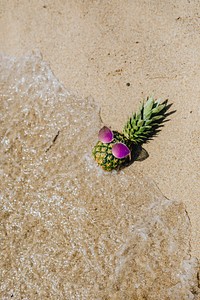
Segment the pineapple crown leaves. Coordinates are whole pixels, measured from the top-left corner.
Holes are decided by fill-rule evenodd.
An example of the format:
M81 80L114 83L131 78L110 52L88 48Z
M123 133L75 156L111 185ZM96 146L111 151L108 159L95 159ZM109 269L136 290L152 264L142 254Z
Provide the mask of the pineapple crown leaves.
M143 102L140 108L136 114L135 112L125 125L123 129L123 133L126 137L127 138L136 144L141 144L151 139L160 131L159 128L163 126L162 123L163 125L164 119L170 114L166 114L166 112L169 108L172 105L167 105L167 100L162 103L161 104L159 100L154 100L154 98L153 97L149 97L145 103Z

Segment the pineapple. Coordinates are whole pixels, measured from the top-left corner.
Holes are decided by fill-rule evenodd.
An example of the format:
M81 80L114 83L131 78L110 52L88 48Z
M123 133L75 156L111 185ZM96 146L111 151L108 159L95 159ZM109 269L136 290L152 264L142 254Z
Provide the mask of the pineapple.
M123 166L127 163L131 161L131 154L135 155L134 154L134 147L140 145L148 140L157 133L157 129L161 126L161 124L165 117L166 106L166 102L160 104L159 101L154 100L152 97L148 97L146 102L142 104L138 112L133 114L131 118L128 120L123 129L123 134L116 131L112 131L108 128L104 126L99 133L99 140L93 149L92 154L97 163L106 171L110 171L114 169L118 169Z
M94 158L97 162L104 170L108 171L112 171L112 170L117 168L121 165L126 163L129 159L128 155L123 158L120 159L116 157L112 154L112 150L113 146L117 143L122 143L129 147L131 146L131 141L127 139L124 135L116 131L113 131L113 138L111 142L109 143L104 143L100 141L98 141L96 145L93 149L92 153L94 157Z

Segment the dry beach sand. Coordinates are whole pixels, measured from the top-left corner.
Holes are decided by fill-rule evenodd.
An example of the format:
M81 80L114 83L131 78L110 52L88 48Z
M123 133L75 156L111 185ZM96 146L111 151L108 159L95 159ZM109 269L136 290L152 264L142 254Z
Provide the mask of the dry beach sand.
M199 154L200 140L200 1L129 1L5 1L1 0L0 50L3 54L1 58L2 87L1 92L1 126L0 131L2 140L1 153L1 234L3 238L1 255L2 283L0 292L3 299L92 299L198 299L198 263L196 258L200 259L200 187L200 158ZM145 161L137 162L119 174L103 174L89 155L102 122L119 131L127 118L149 94L164 100L168 98L175 112L155 139L144 146L150 155Z

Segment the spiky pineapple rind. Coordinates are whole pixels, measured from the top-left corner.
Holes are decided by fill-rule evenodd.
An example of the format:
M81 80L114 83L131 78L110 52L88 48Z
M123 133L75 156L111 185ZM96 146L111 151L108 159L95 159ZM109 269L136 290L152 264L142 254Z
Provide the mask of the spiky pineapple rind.
M111 143L106 144L99 141L97 143L94 147L92 151L92 154L96 162L106 171L111 171L118 168L127 162L130 159L127 157L120 159L116 158L112 153L112 146L117 143L120 142L126 144L129 148L131 143L129 140L128 141L124 135L116 131L113 131L114 137L114 138Z

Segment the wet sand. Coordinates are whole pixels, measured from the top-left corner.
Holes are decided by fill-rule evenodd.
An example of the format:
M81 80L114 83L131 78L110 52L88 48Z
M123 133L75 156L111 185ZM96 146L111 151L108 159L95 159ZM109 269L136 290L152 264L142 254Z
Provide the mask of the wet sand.
M150 156L144 161L131 166L135 172L139 172L148 181L154 181L164 196L173 200L182 201L185 205L191 224L191 256L200 258L200 232L199 225L200 207L199 202L200 194L199 183L200 179L199 168L199 141L200 131L199 127L200 105L200 71L200 20L199 16L200 6L198 1L184 1L152 1L151 3L143 1L120 1L116 2L98 1L44 1L19 2L15 1L1 1L1 42L0 51L6 54L19 57L38 48L58 79L70 91L80 97L86 97L90 96L101 106L101 117L104 124L109 125L114 129L120 130L127 118L138 106L139 102L149 95L153 95L164 100L168 98L170 103L173 103L172 110L176 110L157 137L150 143L144 146Z
M32 50L39 49L59 80L70 90L82 97L92 96L101 106L101 112L104 123L109 125L113 128L120 129L130 114L138 107L138 103L149 95L153 95L164 100L168 98L176 112L157 138L145 147L150 155L149 159L135 167L154 179L158 186L165 196L173 199L182 200L186 205L192 225L192 253L200 258L200 230L198 224L200 214L199 161L200 131L199 127L200 101L200 74L199 69L200 65L200 20L199 16L200 8L199 1L182 1L154 1L150 4L143 1L112 1L108 3L104 1L42 1L1 1L1 50L5 53L19 56Z

